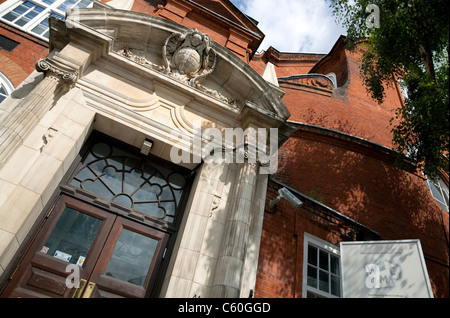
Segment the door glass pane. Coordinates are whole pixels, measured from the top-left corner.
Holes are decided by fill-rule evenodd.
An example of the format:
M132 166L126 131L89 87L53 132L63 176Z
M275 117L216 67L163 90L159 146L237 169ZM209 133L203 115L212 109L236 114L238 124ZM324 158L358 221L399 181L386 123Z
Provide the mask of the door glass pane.
M156 249L158 244L158 241L149 237L133 232L129 230L123 229L117 242L105 272L105 275L112 277L141 286L143 286L149 270Z
M102 223L102 220L75 210L70 208L65 208L61 216L51 234L41 249L41 252L74 264L82 265L99 230Z

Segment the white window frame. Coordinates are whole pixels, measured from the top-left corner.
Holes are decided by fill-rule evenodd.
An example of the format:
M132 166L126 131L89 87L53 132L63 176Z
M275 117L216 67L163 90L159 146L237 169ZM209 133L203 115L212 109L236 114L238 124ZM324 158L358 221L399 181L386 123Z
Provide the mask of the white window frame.
M342 298L342 270L339 261L340 297L327 292L325 292L317 288L312 287L307 284L307 280L308 276L307 274L308 268L308 246L311 245L326 252L335 256L340 260L340 253L339 248L335 246L330 243L305 232L304 235L304 242L303 265L303 271L302 294L302 298L307 298L308 291L317 295L321 297L330 298Z
M439 177L438 176L435 182L430 180L431 179L426 179L425 182L431 194L440 208L441 208L448 213L449 211L449 189L447 184ZM442 197L444 200L444 202L439 198L434 197L433 189L438 192L439 192Z
M45 41L49 41L46 37L31 31L53 12L65 18L66 13L56 9L63 3L68 0L57 0L52 4L50 5L40 0L9 0L0 5L0 21L7 24L20 29L25 32ZM34 4L44 8L44 10L24 25L20 26L6 19L2 18L5 14L11 11L25 1L28 1ZM92 5L92 1L89 6L90 8ZM78 2L82 0L73 0Z
M8 78L1 72L0 73L0 84L4 87L6 91L6 96L4 97L8 97L12 92L15 89L14 86Z

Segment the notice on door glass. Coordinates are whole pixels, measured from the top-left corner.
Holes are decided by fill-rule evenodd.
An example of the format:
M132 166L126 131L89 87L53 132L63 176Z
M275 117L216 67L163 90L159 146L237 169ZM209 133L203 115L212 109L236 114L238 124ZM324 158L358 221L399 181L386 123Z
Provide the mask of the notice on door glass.
M68 254L58 250L56 250L53 256L54 257L58 259L59 259L69 262L72 257L72 255Z
M76 265L81 267L83 264L85 260L85 256L79 256L78 260L76 264Z

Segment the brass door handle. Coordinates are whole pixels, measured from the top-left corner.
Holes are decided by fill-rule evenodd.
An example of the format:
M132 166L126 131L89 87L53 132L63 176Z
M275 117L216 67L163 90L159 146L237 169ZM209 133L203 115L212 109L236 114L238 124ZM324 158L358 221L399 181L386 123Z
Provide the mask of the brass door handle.
M85 279L81 279L79 283L79 286L75 291L72 297L73 298L80 298L86 285L87 281Z
M96 284L92 282L89 282L85 289L85 290L81 298L91 298L93 292Z
M87 282L87 280L81 278L79 286L74 293L72 297L73 298L91 298L94 288L96 284L92 282Z

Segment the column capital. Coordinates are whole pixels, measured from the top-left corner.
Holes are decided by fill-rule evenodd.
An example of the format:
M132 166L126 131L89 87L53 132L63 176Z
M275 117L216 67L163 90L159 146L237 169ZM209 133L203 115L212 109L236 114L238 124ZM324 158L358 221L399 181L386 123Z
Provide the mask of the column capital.
M71 88L75 86L76 82L78 79L79 75L77 71L64 66L60 65L60 63L55 62L48 58L44 58L39 60L36 64L35 67L38 72L43 72L47 76L53 76L59 79L65 84Z
M236 151L236 155L244 159L244 163L248 164L252 164L259 167L259 166L264 167L269 167L271 162L271 160L270 155L266 154L265 149L260 149L255 146L256 145L249 144L245 144L242 146L237 148Z

